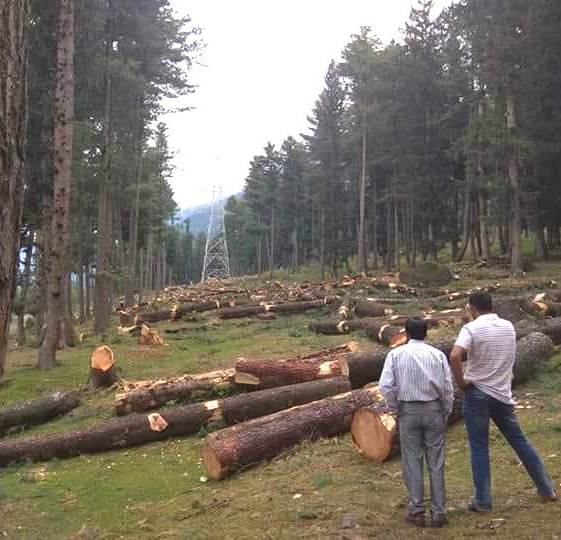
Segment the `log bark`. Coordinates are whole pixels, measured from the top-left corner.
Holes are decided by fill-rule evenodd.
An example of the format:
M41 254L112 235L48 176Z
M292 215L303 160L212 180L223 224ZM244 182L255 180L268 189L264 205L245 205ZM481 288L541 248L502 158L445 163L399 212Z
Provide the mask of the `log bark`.
M534 332L540 332L550 338L555 345L561 345L561 317L547 319L534 321L532 320L525 320L521 321L515 325L516 335L518 340Z
M52 419L65 414L77 407L80 403L80 394L76 391L58 391L44 397L34 400L16 403L0 410L0 434L4 432L9 428L17 426L27 427L44 423Z
M561 316L561 303L542 300L535 300L531 303L535 310L544 316L549 317L557 317Z
M362 388L367 384L378 380L381 374L388 349L381 349L379 350L350 353L339 359L339 365L341 374L349 378L352 389Z
M348 334L351 330L349 323L352 321L342 320L328 320L326 321L312 321L308 326L309 330L316 333L316 334L331 335Z
M351 431L354 445L361 454L367 458L378 462L382 462L394 456L399 450L399 423L397 415L388 408L385 401L359 410L355 413L351 426ZM541 363L551 357L554 351L553 342L546 336L539 333L532 333L518 341L517 347L516 360L513 371L513 386L525 382L531 378ZM456 390L454 396L454 403L452 412L448 419L448 426L462 418L463 392Z
M262 417L218 431L207 436L203 446L203 462L208 476L215 479L223 479L238 470L271 458L305 440L315 440L326 437L332 437L349 430L353 414L357 409L371 404L380 398L378 389L364 389L334 396Z
M385 324L379 324L366 327L366 333L367 337L384 345L393 348L406 343L407 341L407 337L404 329L387 323Z
M180 380L147 382L145 386L137 386L131 390L115 395L115 409L118 416L129 414L133 412L142 412L158 408L171 401L181 402L198 401L216 397L221 394L228 393L234 390L234 369L215 371L194 376L186 376Z
M79 455L114 450L127 447L140 445L173 437L195 434L206 426L220 426L243 421L263 415L274 413L292 406L322 399L326 396L336 395L349 389L349 382L344 377L325 381L317 381L217 400L176 407L149 414L134 414L81 430L22 439L16 439L0 443L0 467L23 461L44 461L54 458L66 458Z
M367 299L363 300L357 299L355 303L355 312L357 316L362 317L379 317L391 315L395 312L391 309L389 309L386 305L373 302Z
M236 367L235 382L243 387L258 389L271 388L315 380L329 378L341 375L341 370L337 360L326 360L321 357L317 358L282 362L274 361L254 360L241 358L237 360Z
M302 302L291 302L279 304L262 305L235 307L227 308L219 311L219 317L222 319L229 319L249 317L259 314L268 312L289 314L294 313L298 313L313 309L317 309L324 306L335 302L337 298L330 298L326 297L325 299Z

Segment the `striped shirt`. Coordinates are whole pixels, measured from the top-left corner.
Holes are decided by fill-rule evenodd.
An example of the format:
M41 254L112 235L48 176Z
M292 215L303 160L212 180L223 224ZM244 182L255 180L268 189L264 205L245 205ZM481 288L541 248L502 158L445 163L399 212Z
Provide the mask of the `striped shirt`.
M493 314L484 314L463 327L456 341L456 345L467 351L467 363L464 377L481 391L502 402L512 404L512 377L516 354L516 335L512 323Z
M452 411L453 399L453 388L451 372L446 355L437 349L420 340L410 340L407 344L390 351L386 357L382 374L379 383L380 389L391 409L397 410L398 401L410 402L415 401L428 401L441 400L444 412L448 415Z

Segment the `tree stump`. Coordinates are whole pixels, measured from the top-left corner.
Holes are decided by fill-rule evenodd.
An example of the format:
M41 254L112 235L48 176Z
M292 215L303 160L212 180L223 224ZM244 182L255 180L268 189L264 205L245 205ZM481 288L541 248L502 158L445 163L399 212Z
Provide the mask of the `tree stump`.
M113 351L106 345L96 348L92 354L91 358L90 377L88 387L92 389L105 388L109 387L116 383L118 379L115 366L115 360Z

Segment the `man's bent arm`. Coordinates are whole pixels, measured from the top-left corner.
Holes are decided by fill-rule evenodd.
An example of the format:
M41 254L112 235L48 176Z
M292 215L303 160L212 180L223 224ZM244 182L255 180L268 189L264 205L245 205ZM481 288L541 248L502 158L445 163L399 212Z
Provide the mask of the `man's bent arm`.
M456 383L459 388L462 389L468 388L469 384L464 378L462 363L463 358L467 351L461 347L457 345L455 345L452 350L450 356L450 360L452 372Z
M397 411L398 407L397 392L397 388L393 372L393 356L390 351L386 358L381 376L379 382L379 387L381 392L386 400L388 407L393 411Z

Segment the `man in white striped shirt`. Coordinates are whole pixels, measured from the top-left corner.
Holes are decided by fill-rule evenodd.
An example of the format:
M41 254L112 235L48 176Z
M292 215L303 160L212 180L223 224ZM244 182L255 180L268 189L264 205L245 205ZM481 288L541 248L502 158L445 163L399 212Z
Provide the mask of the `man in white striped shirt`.
M516 336L512 323L493 314L492 298L488 293L478 292L470 296L469 305L474 320L462 328L451 354L452 369L458 387L464 390L463 415L470 446L472 474L475 487L475 496L468 504L468 510L479 512L491 511L492 506L489 449L489 424L491 418L508 442L515 451L532 479L544 501L557 499L553 484L539 455L523 434L514 410L511 387L516 353ZM467 353L465 373L461 362Z
M398 413L402 465L404 478L409 494L409 504L405 520L418 526L425 526L423 467L423 455L426 459L429 473L431 492L431 526L442 527L446 522L444 469L445 465L445 434L447 419L452 410L453 400L452 377L446 356L440 351L424 342L427 332L427 322L420 319L410 319L405 323L408 343L389 352L386 358L379 386L390 408Z

